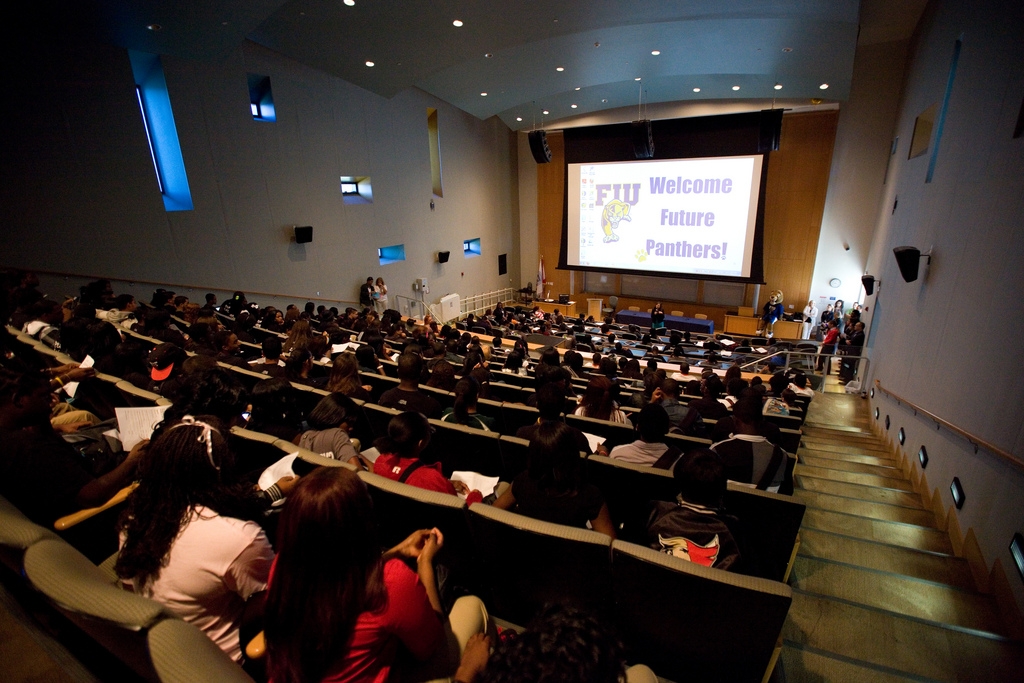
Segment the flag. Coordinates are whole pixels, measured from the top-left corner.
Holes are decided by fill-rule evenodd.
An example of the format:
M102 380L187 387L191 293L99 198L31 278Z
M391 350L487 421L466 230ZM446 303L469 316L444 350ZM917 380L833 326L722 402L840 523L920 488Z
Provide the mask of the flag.
M543 256L540 256L539 265L537 274L536 293L536 299L544 299L543 294L545 278L545 269Z

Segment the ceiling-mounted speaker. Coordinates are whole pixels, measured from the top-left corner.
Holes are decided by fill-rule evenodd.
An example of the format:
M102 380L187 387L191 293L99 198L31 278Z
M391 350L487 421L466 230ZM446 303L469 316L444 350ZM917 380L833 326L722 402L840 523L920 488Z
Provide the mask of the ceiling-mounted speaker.
M542 130L537 130L528 132L528 139L531 151L537 164L548 163L552 160L552 155L546 139L546 131Z
M920 260L922 255L919 249L911 246L900 246L893 249L901 275L905 281L909 283L915 281L918 277ZM931 260L929 255L924 255L927 257Z
M875 285L876 281L875 277L870 275L864 275L861 279L865 292L867 296L871 296L874 292Z
M650 120L640 120L631 122L631 135L633 144L635 159L649 159L654 157L654 144Z
M769 110L761 110L759 119L758 153L765 153L779 150L783 112L783 109L773 109Z
M444 263L448 262L450 255L450 251L439 251L437 257L438 263Z
M313 230L312 226L294 226L294 237L297 244L311 243L313 238L312 234Z

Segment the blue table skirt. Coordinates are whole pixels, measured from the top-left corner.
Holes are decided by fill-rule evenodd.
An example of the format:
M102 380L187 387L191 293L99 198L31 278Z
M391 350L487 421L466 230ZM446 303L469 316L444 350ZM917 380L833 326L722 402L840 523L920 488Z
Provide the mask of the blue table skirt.
M666 328L708 334L714 334L714 321L692 318L666 315L664 319ZM634 324L644 327L650 327L651 316L649 312L621 311L616 314L616 321L621 324Z

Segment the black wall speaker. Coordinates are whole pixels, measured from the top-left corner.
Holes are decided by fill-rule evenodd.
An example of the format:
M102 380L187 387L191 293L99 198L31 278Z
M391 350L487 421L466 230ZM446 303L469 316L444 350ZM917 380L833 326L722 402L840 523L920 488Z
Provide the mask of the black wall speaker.
M546 132L542 130L528 132L528 140L533 157L538 164L551 162L551 152L546 139Z
M450 255L450 251L439 251L437 257L438 263L444 263L448 262Z
M909 283L915 281L918 277L919 266L921 254L920 249L910 246L900 246L893 249L901 275L905 281Z
M308 243L312 242L313 238L312 234L313 230L312 226L295 226L294 231L295 242L299 244Z
M761 110L759 118L759 126L758 153L765 153L779 150L783 109L774 109L770 110Z
M868 275L864 275L861 279L866 295L870 296L873 294L876 280L875 280L874 276Z
M654 157L654 145L651 124L650 120L631 121L631 133L635 158L640 159L649 159Z

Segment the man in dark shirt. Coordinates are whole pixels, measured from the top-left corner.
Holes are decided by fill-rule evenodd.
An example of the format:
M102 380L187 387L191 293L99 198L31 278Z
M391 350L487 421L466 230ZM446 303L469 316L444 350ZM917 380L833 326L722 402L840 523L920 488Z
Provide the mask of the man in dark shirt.
M33 521L45 527L52 527L55 520L78 509L100 506L130 482L147 440L135 447L122 464L96 479L85 469L82 457L54 431L49 421L50 405L49 381L41 375L4 373L0 377L0 438L5 446L0 451L0 493Z
M840 372L840 383L845 384L853 380L858 368L859 360L849 359L844 356L860 357L865 343L864 324L861 322L856 322L853 326L853 331L843 337L845 341L841 344L843 356Z
M276 336L271 336L264 339L261 345L263 354L261 360L256 361L250 365L250 369L256 372L276 378L283 378L287 375L284 365L280 362L280 358L282 351L282 343L280 338Z
M382 406L399 410L419 412L429 418L439 418L441 414L441 406L436 400L420 391L418 385L423 367L423 359L418 354L404 353L397 359L398 375L400 382L399 386L383 393L378 403Z
M215 359L220 362L240 368L249 369L249 365L238 354L241 345L236 334L229 330L221 330L214 335L215 347L219 350Z
M365 308L373 306L373 302L374 282L373 277L368 277L364 285L360 286L359 301L361 306Z
M788 457L784 451L759 434L757 425L763 420L761 400L757 397L747 397L740 400L733 408L734 433L730 438L715 444L710 448L721 456L726 472L727 478L737 482L755 485L758 489L777 492L784 480Z

